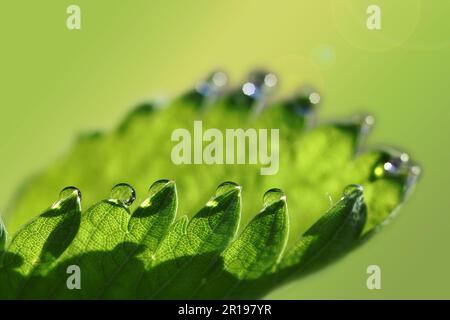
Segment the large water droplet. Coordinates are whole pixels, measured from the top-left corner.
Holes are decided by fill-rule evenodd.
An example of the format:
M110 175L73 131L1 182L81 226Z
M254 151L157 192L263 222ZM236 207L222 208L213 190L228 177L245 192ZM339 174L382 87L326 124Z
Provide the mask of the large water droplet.
M272 204L277 202L281 200L286 200L286 196L284 192L280 189L276 188L272 188L265 193L263 197L263 206L266 207L270 206Z
M240 190L241 188L239 185L233 182L229 181L225 182L224 182L218 186L215 192L215 197L218 197L232 190Z
M410 173L412 167L418 168L418 166L410 166L410 158L408 154L404 153L399 153L401 154L392 155L384 157L374 168L374 176L378 178L389 176L395 176L406 175ZM411 171L418 171L415 169Z
M59 208L63 202L73 197L74 198L76 197L79 203L81 203L82 196L81 191L77 188L73 186L68 186L61 190L58 201L53 204L51 208Z
M152 196L158 192L168 184L172 183L173 185L174 181L173 180L163 179L162 179L155 182L150 186L149 191L149 196Z
M229 181L225 182L224 182L218 186L213 197L207 202L206 206L210 207L214 207L217 206L218 202L217 202L216 198L229 192L233 190L240 190L241 188L240 186L233 182Z
M357 184L353 184L346 186L343 192L343 196L345 197L349 197L353 195L362 193L363 192L363 188L361 185Z
M59 199L60 201L65 200L71 197L76 197L80 200L82 199L82 195L80 190L72 185L61 190L60 194L59 195Z
M175 184L174 180L162 179L153 183L150 187L148 192L149 196L145 199L141 205L141 207L146 207L150 205L152 197L156 194L162 189L169 184Z
M116 201L118 201L127 206L129 206L133 203L136 198L136 193L134 188L130 185L126 183L119 183L112 188L110 196L111 200Z

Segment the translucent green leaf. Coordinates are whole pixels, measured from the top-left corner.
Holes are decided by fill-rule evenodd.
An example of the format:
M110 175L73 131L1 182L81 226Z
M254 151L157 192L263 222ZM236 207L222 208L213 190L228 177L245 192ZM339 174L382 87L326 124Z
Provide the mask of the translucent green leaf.
M274 76L268 73L255 73L240 87L227 90L215 83L214 76L163 107L150 102L139 106L112 132L82 135L66 155L27 181L17 193L6 216L9 231L19 230L1 254L0 275L0 296L27 298L129 298L153 299L176 298L259 298L281 284L323 267L362 243L388 222L412 189L420 171L407 154L385 147L376 149L365 147L365 140L373 121L373 116L357 115L343 120L316 124L315 108L321 97L312 88L305 88L286 100L270 101L269 93L273 90ZM273 175L260 175L264 164L226 165L192 164L175 165L171 160L173 130L183 128L193 131L194 122L201 120L203 129L279 129L279 171ZM51 204L55 190L67 185L75 185L83 191L83 206L90 208L81 214L79 189L66 188L61 199L37 218L20 229L22 225ZM259 211L261 194L274 187L281 188L289 200L289 214L284 194ZM81 269L81 290L68 288L71 265ZM150 189L150 194L141 202L134 204L135 190L120 181L127 181L136 188L138 199L147 192L149 182L157 181ZM221 184L211 198L211 190L224 181L237 181L243 189L241 202L241 188L230 182ZM5 240L5 232L0 224L0 253ZM111 198L97 202L114 185ZM347 190L340 198L347 185L360 185ZM166 177L174 180L157 180Z

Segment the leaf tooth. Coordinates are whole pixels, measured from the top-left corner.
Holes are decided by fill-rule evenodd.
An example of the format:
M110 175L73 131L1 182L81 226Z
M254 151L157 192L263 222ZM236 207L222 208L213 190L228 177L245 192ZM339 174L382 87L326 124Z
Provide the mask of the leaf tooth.
M335 122L336 127L347 132L352 136L353 142L354 156L361 152L365 144L367 138L372 129L375 122L375 117L370 114L357 114L347 119Z
M153 114L158 108L156 103L154 102L153 102L146 101L139 104L131 111L130 111L119 125L117 129L118 132L122 133L126 131L130 126L130 125L133 121L134 120L139 117L149 116Z
M155 263L146 278L152 281L150 290L141 286L139 290L139 295L148 298L183 297L184 293L177 290L177 286L189 288L203 279L212 266L213 267L220 255L233 239L238 229L241 207L241 189L238 185L228 182L219 186L215 194L208 202L190 221L185 227L185 231L172 229L168 233L156 252Z
M221 268L216 272L212 272L208 277L194 292L194 297L210 297L212 287L217 286L226 288L225 293L219 298L239 297L243 296L247 297L250 291L254 293L254 296L260 296L260 292L256 293L252 291L255 287L252 281L257 281L271 270L279 260L283 252L287 242L289 227L286 198L285 194L279 189L271 189L263 196L264 204L263 209L255 216L240 235L222 254L223 265L215 266Z
M273 200L265 204L264 208L250 222L239 237L223 254L225 267L230 272L237 276L241 280L255 278L259 277L272 267L279 259L285 247L288 233L288 221L286 197L284 195L277 200ZM256 255L252 258L247 255L251 251Z
M149 256L153 254L174 221L177 209L178 201L175 180L159 180L153 183L149 190L149 195L132 214L128 224L128 230L134 241L141 243L145 243L145 249L142 255Z
M343 197L323 216L305 232L299 240L286 253L279 264L277 273L283 278L288 278L294 274L304 274L314 269L322 267L331 262L338 257L345 254L357 244L359 240L367 218L367 209L364 199L363 187L355 184L347 187L344 191Z
M60 199L56 202L48 209L21 229L15 234L8 247L7 252L2 259L2 265L7 277L13 278L10 289L13 294L20 296L24 291L31 277L45 270L57 260L71 243L78 231L80 225L81 213L81 205L80 207L81 194L78 189L73 187L63 189L60 194ZM17 264L18 260L22 260L18 266ZM35 236L38 232L39 236Z

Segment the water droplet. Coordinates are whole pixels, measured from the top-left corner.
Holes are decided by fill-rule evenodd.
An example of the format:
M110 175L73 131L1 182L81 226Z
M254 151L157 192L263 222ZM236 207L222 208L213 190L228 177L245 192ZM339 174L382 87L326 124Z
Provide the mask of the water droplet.
M363 192L363 188L361 185L357 184L352 184L345 187L345 188L343 192L343 196L348 197L353 195L356 194L354 193L359 194Z
M209 75L206 79L199 82L196 87L196 91L203 96L210 97L218 95L226 86L228 82L228 77L225 72L220 71L216 71Z
M410 157L407 153L396 151L397 150L388 149L381 157L378 163L374 166L373 177L377 179L384 178L397 178L403 181L404 185L405 195L407 195L410 188L415 184L417 179L421 173L421 168L417 165L411 161Z
M218 186L215 192L215 197L216 197L220 196L232 190L240 190L241 188L240 186L233 182L229 181L223 183Z
M118 201L127 206L131 205L134 201L136 198L136 193L133 187L130 185L126 183L120 183L115 186L112 188L110 196L111 200L116 201Z
M320 102L321 98L320 94L313 88L308 86L303 86L305 87L300 88L293 98L289 100L286 105L294 114L301 116L305 116L310 114Z
M150 205L152 197L167 185L170 184L175 184L175 182L174 180L162 179L153 183L150 187L148 192L149 196L142 202L141 207L146 207Z
M175 181L166 179L162 179L155 182L150 186L149 191L149 195L152 196L162 189L165 186L170 183L175 183L173 182Z
M79 189L73 186L70 186L63 189L62 189L59 195L59 200L62 201L74 196L78 197L80 201L82 197L81 192Z
M53 204L52 207L53 209L60 208L62 203L63 202L71 198L72 197L76 197L78 201L79 204L81 204L82 195L80 190L77 188L73 186L63 188L59 194L59 198L58 201Z
M366 114L362 115L358 115L353 118L353 120L358 128L361 136L365 137L373 126L375 122L375 120L374 116Z
M407 174L410 169L409 159L409 155L405 153L402 153L394 155L389 155L385 156L375 168L374 171L374 175L379 178L386 176L397 176Z
M284 192L280 189L276 188L274 188L269 190L264 194L263 199L263 203L264 207L268 207L269 206L272 204L281 200L286 200L286 196Z
M419 176L421 174L421 170L420 166L416 165L412 166L410 171L412 175L417 176Z
M254 71L248 76L248 80L244 83L242 87L242 91L245 95L254 99L258 99L262 98L271 91L275 88L278 82L278 79L275 74L269 72L259 71Z
M311 104L315 104L314 105L319 103L321 99L321 96L316 92L314 92L309 95L309 102L310 100Z

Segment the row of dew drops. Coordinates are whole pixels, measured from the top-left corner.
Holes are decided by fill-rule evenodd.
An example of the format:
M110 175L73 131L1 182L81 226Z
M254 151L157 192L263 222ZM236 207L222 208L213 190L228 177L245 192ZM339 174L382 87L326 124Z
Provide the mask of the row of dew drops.
M127 207L132 205L136 199L136 191L129 183L120 183L115 185L112 189L108 200L114 203ZM82 200L82 196L81 191L76 187L70 186L63 188L59 195L59 199L53 206L53 208L58 207L64 201L75 196L79 202ZM281 200L286 201L286 196L283 191L277 188L273 188L266 192L263 197L263 203L264 207L270 206L272 204ZM149 189L147 198L140 206L147 206L151 203L148 200L168 184L174 184L173 180L162 179L153 183ZM232 181L227 181L218 186L214 194L213 199L217 198L233 191L240 191L242 187Z
M255 100L262 100L270 95L274 91L277 86L279 81L277 76L273 73L265 70L256 70L249 73L246 80L238 90L241 94ZM377 165L373 173L374 177L378 178L386 176L393 176L408 175L411 179L410 184L415 182L416 177L420 175L421 170L419 166L411 163L409 155L403 152L396 152L388 160ZM296 114L303 116L312 113L314 107L320 103L321 99L321 95L317 90L310 86L305 85L298 90L285 106L291 107ZM211 73L206 79L201 81L197 84L195 89L197 93L205 97L217 96L224 92L228 83L229 76L223 71L219 70ZM370 115L361 115L353 118L353 120L361 125L361 137L368 133L369 128L374 124L374 117Z

